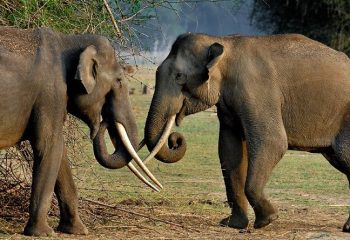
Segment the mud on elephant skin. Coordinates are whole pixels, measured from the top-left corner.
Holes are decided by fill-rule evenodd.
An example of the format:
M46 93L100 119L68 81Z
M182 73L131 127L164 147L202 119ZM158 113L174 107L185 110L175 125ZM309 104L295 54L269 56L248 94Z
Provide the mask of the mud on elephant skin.
M187 33L179 36L172 46L170 53L157 69L155 90L145 127L145 141L149 149L153 149L159 139L167 139L169 130L163 135L165 124L171 125L173 119L178 126L184 117L204 110L216 105L220 124L219 137L219 156L229 204L232 210L231 216L222 220L221 225L237 228L246 228L248 224L247 209L248 203L253 207L255 214L255 228L264 227L277 218L277 212L264 193L264 188L274 167L289 149L321 153L337 169L350 177L350 61L347 56L320 43L298 34L277 35L256 37L236 36L218 37L194 33ZM183 136L174 132L156 156L160 161L171 162L177 161L183 157L186 151ZM342 229L350 233L350 218Z
M79 218L77 193L68 162L63 137L63 124L68 112L79 118L89 126L93 143L95 156L101 165L114 169L128 165L131 169L131 155L139 144L136 123L129 100L127 83L124 73L130 67L122 67L118 62L114 49L111 44L106 38L96 35L66 35L42 28L25 30L5 27L0 27L0 149L12 146L22 140L29 140L32 146L34 154L34 161L32 187L29 214L29 220L23 232L28 235L50 235L54 232L47 222L47 214L54 191L57 196L60 210L60 219L58 230L66 233L81 234L86 234L87 230ZM103 136L106 128L116 149L113 154L108 154Z

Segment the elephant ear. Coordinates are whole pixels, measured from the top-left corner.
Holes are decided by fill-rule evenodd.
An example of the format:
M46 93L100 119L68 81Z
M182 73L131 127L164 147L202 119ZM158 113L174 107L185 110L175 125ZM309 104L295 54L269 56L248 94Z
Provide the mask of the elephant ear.
M96 56L97 52L95 47L93 46L88 46L80 55L79 63L76 71L75 78L76 80L81 81L82 86L83 86L86 91L87 94L90 94L93 90L96 84L96 69L97 65Z
M207 64L206 66L209 72L219 63L223 56L224 48L224 46L218 43L214 43L209 47L207 55Z

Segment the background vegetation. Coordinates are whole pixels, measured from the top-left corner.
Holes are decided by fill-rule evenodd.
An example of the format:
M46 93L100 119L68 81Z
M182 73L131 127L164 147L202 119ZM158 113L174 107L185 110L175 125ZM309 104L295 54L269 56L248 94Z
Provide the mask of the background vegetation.
M73 0L47 0L43 1L31 0L3 0L0 9L0 21L1 25L18 27L23 28L29 28L43 26L50 27L59 31L67 33L80 33L84 32L97 33L104 33L110 36L113 32L113 27L110 23L108 14L103 4L103 1L95 1L83 0L79 1Z
M246 2L241 0L230 1L220 0L197 1L175 0L170 1L166 0L101 0L97 1L83 0L3 0L0 4L0 25L13 26L24 28L39 26L51 27L61 32L74 33L90 32L119 37L119 44L129 48L136 54L141 49L151 48L154 41L163 36L180 33L197 27L199 22L204 26L211 26L210 31L214 34L226 34L230 19L221 19L224 11L231 11L234 15ZM314 1L308 0L304 1L294 0L251 0L255 3L252 15L252 23L262 31L268 33L284 33L288 32L301 33L320 41L339 50L350 53L350 0L328 0ZM160 28L159 22L179 22L176 26L169 28ZM111 17L106 8L106 3L110 6L117 25L117 30L111 22ZM213 7L220 2L221 8Z
M296 33L300 33L322 42L334 48L345 52L350 55L350 0L321 0L317 1L307 0L302 1L298 0L255 0L255 8L253 14L254 22L264 31L270 33L285 33L289 32Z

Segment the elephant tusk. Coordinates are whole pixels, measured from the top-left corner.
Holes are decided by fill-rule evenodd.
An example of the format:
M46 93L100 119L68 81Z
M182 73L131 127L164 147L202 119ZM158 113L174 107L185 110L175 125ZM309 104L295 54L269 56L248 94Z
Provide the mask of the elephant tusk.
M172 115L167 123L162 135L159 140L155 147L154 147L152 151L143 161L145 164L157 154L160 150L168 138L173 125L175 121L176 115Z
M163 189L163 187L160 183L153 175L148 169L139 157L135 150L134 149L127 135L126 131L124 127L121 123L117 122L116 125L122 141L125 147L138 165L153 182L162 189Z
M135 174L136 177L138 178L148 186L157 192L159 192L161 191L157 188L144 177L136 168L130 161L127 165L130 171Z

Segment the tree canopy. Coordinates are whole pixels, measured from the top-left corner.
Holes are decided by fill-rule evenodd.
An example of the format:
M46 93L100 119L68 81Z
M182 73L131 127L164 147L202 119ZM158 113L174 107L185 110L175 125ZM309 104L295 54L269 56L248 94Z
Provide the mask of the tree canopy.
M347 53L350 54L350 0L321 0L317 1L309 0L299 1L301 0L254 0L255 2L254 10L252 16L253 20L258 27L263 30L270 33L300 33L319 41L320 41L334 48Z

